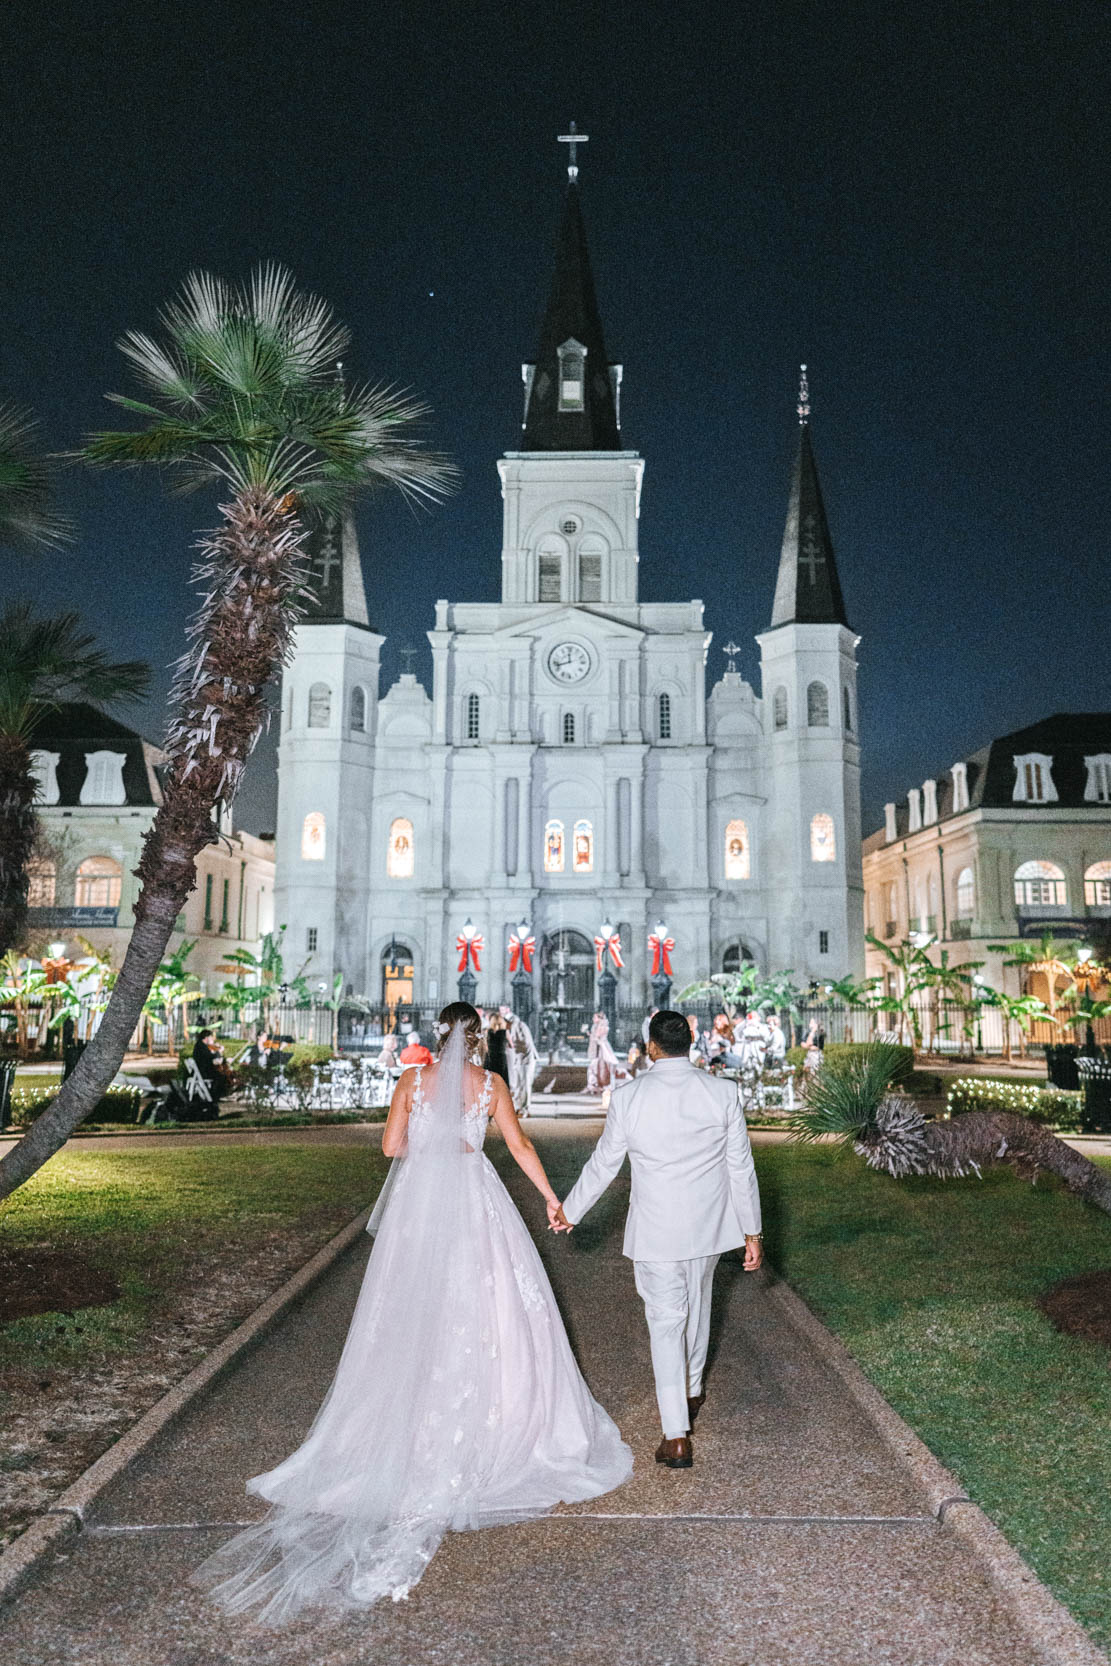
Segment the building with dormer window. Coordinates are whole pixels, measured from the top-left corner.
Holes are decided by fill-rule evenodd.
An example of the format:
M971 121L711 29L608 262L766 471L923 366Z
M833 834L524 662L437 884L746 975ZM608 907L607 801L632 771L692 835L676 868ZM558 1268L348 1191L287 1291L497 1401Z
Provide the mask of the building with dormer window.
M621 935L620 1002L649 999L649 933L662 918L673 936L676 985L750 960L809 979L863 971L856 659L815 464L805 399L770 625L760 636L761 693L730 667L706 695L709 638L700 600L647 603L638 598L643 457L627 445L620 423L621 366L609 361L595 293L576 179L571 175L557 241L555 271L535 361L523 366L524 408L520 443L498 461L503 511L499 600L437 602L433 625L431 694L410 673L379 693L380 636L371 628L353 524L334 524L312 540L316 598L297 632L295 655L283 681L276 910L296 959L311 953L310 977L336 973L375 1002L444 1000L455 994L459 936L468 920L485 941L477 997L488 1003L508 996L507 940L524 919L537 937L535 1004L545 1009L595 1005L594 935L608 916ZM364 692L358 729L345 720L356 687Z
M32 737L32 766L38 782L36 807L39 835L29 878L28 942L36 953L52 942L62 943L69 958L81 958L84 938L100 950L111 949L115 965L120 966L129 940L138 885L135 875L144 837L162 800L161 772L166 758L159 748L132 729L88 704L68 703L43 714ZM227 821L218 840L197 857L197 883L182 912L169 948L173 952L185 936L196 943L186 965L208 992L215 993L237 973L225 956L236 948L257 952L263 934L273 929L274 841L233 831Z
M1004 987L1003 955L990 953L987 944L1050 932L1063 938L1083 939L1094 920L1111 919L1111 714L1057 714L1026 729L1001 737L885 808L885 826L863 841L866 923L877 937L896 941L915 931L931 935L950 951L951 964L985 960L983 976L996 987ZM868 948L868 975L885 975L883 957ZM1015 971L1009 971L1006 988L1017 988ZM923 799L933 812L932 819L923 813Z

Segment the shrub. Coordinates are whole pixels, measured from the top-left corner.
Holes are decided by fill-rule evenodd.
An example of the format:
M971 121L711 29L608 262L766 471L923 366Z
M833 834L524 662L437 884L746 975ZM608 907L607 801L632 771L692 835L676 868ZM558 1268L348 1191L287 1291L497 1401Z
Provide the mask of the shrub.
M293 1047L287 1071L303 1065L319 1065L329 1063L334 1056L330 1045L298 1042Z
M139 1088L116 1086L109 1089L88 1117L84 1119L82 1126L91 1126L100 1123L114 1123L135 1122L142 1095ZM17 1090L11 1096L11 1118L14 1126L25 1127L34 1121L52 1102L58 1091L58 1086L48 1088Z
M829 1063L870 1057L872 1049L879 1043L827 1043L824 1052L824 1062ZM897 1057L891 1080L902 1082L911 1074L914 1064L914 1052L911 1047L898 1044L883 1043ZM799 1069L804 1065L805 1049L799 1046L788 1049L785 1060Z
M1026 1116L1036 1122L1071 1130L1080 1128L1083 1112L1083 1094L1032 1083L1021 1083L983 1078L961 1078L950 1087L947 1102L949 1114L954 1116L974 1111L999 1111Z

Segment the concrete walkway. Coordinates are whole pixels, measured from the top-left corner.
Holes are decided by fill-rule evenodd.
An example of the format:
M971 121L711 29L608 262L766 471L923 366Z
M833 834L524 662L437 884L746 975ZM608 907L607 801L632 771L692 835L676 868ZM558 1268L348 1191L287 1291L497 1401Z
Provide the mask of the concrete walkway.
M604 1666L1039 1666L1045 1659L1020 1628L969 1544L935 1520L926 1493L770 1294L766 1276L746 1277L728 1260L719 1268L712 1367L692 1473L663 1471L651 1461L658 1430L644 1321L619 1244L625 1197L618 1185L569 1241L544 1234L542 1210L500 1145L493 1152L541 1245L585 1375L635 1450L636 1473L619 1492L537 1523L449 1537L409 1601L334 1621L303 1620L286 1633L263 1632L223 1618L185 1584L190 1568L260 1508L243 1497L243 1480L282 1458L302 1438L334 1370L369 1248L359 1243L298 1307L101 1496L87 1523L0 1618L0 1659L11 1666L386 1666ZM534 1130L555 1184L561 1189L576 1175L597 1128L564 1123Z

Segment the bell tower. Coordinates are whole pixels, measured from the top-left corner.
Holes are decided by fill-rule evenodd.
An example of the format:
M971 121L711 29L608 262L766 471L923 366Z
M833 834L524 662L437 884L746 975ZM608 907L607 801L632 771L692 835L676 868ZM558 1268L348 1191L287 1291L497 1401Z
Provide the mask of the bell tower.
M568 182L555 253L555 268L535 361L523 365L524 401L521 451L508 451L498 464L504 503L502 602L508 605L635 605L637 601L637 535L643 462L637 452L623 449L620 428L621 365L608 360L579 199L577 147L589 140L572 125L559 142L569 144Z

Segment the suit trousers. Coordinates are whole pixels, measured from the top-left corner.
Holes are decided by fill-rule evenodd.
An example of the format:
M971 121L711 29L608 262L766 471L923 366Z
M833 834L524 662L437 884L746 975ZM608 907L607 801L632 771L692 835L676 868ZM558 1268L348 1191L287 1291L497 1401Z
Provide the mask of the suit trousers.
M671 1440L690 1431L687 1400L701 1392L709 1335L713 1278L719 1255L672 1262L634 1261L635 1285L643 1300L648 1325L657 1398L664 1437Z

